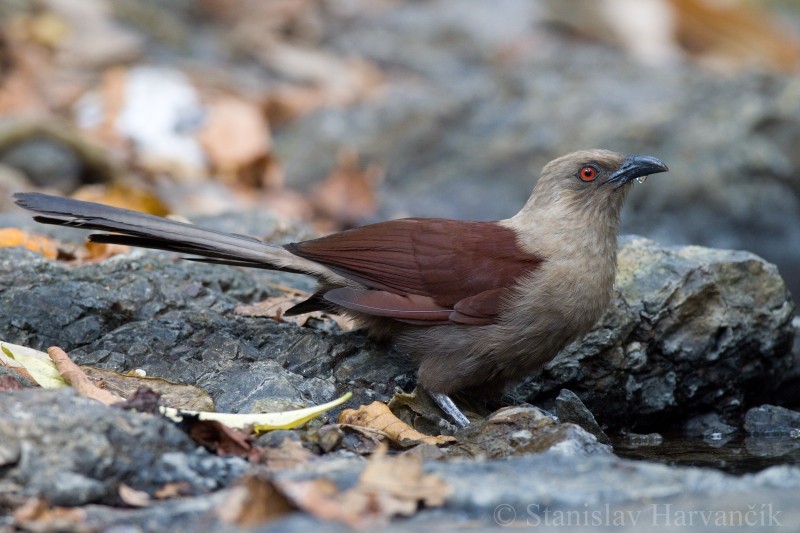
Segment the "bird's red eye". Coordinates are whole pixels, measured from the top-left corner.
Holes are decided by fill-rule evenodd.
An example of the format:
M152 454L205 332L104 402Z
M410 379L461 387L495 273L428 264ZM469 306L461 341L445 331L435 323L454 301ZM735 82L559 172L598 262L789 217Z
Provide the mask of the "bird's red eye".
M588 165L581 168L579 172L579 178L584 181L587 182L593 181L597 176L597 168Z

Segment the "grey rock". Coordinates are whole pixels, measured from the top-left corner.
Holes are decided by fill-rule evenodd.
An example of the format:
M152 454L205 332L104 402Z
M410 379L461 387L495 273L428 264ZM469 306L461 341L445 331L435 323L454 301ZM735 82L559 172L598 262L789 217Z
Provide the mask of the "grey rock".
M610 440L600 427L594 416L583 403L577 395L568 389L562 389L555 400L555 413L560 421L574 423L595 436L600 443L606 444L610 444Z
M533 381L516 392L520 397L529 389L532 400L554 396L565 386L579 395L601 425L614 428L629 427L636 431L662 431L672 423L712 411L728 418L737 417L742 407L756 402L778 387L793 364L791 350L794 330L791 324L794 313L794 304L775 266L750 253L693 247L664 247L643 238L631 237L624 240L619 256L615 298L606 315L590 334L569 346L544 368L541 381Z
M736 432L737 428L724 422L717 413L707 413L688 420L684 426L684 432L686 436L691 437L706 437L706 438L719 436L720 437L730 435Z
M745 415L744 422L744 427L748 434L756 436L785 436L800 437L800 412L794 411L783 407L771 405L764 405L749 409Z
M552 449L559 449L562 453L578 456L598 454L609 454L611 450L610 446L598 442L596 437L579 426L571 423L558 423L544 412L536 407L524 407L520 406L500 409L487 418L458 431L456 435L458 442L445 450L446 457L467 457L475 459L492 459L533 454Z
M44 497L53 505L75 506L95 502L111 504L119 502L118 490L121 484L152 494L167 483L183 482L191 493L204 493L222 488L241 475L247 464L239 458L223 458L212 455L200 448L172 423L163 419L106 406L92 400L77 397L71 389L47 390L31 389L0 394L0 440L8 450L15 449L18 453L5 455L3 473L0 477L0 492L11 495Z

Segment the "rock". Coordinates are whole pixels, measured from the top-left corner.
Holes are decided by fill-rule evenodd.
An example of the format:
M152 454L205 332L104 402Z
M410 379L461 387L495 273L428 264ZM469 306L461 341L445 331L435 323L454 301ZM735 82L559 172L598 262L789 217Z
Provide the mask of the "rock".
M748 434L758 436L785 436L800 437L800 412L795 411L778 406L770 405L763 405L748 410L744 419L744 427Z
M624 238L618 261L617 293L608 312L591 333L569 346L544 368L540 392L537 396L538 380L529 383L530 401L542 401L566 387L578 394L603 427L628 427L636 431L664 431L669 425L712 410L727 418L737 418L742 406L751 405L778 388L793 363L791 355L793 302L775 266L750 253L693 247L664 247L643 238Z
M447 457L464 457L484 459L494 459L538 453L551 449L560 449L564 454L586 455L611 453L611 446L599 443L597 438L579 426L571 423L559 423L536 407L506 407L494 413L486 419L461 430L456 434L458 442L446 450Z
M724 422L717 413L709 413L689 419L684 426L684 432L687 437L700 437L713 439L717 440L724 436L730 435L736 432L737 428Z
M579 426L596 437L599 443L610 444L610 440L606 434L601 429L593 415L586 407L577 395L568 389L562 389L555 401L556 410L555 413L560 422L570 422Z
M151 495L168 483L184 483L189 494L213 491L226 486L246 469L246 464L242 459L216 457L200 448L172 423L163 419L106 406L92 400L77 397L71 389L50 390L33 389L0 394L0 438L6 451L3 456L3 474L0 478L0 493L27 497L44 497L51 505L74 506L95 502L114 504L119 502L118 488L123 484Z

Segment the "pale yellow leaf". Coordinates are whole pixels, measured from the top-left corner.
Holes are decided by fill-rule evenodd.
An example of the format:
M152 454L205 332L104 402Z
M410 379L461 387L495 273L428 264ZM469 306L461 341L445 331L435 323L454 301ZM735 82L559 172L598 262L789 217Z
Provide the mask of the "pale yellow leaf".
M47 353L34 350L30 348L3 342L0 342L0 363L6 366L13 367L23 367L31 377L43 388L57 388L70 386L57 370L55 365Z

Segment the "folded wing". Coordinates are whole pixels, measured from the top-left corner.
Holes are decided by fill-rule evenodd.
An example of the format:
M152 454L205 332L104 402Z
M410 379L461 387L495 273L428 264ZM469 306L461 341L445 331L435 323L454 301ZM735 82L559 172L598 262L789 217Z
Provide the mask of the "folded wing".
M542 258L524 251L518 245L514 231L495 222L473 222L417 218L391 221L370 225L321 238L287 245L286 249L296 255L322 264L340 275L364 285L366 289L341 288L323 293L324 300L357 312L395 319L407 323L431 325L439 323L482 325L493 323L502 309L506 293L523 276L530 275L541 265Z

